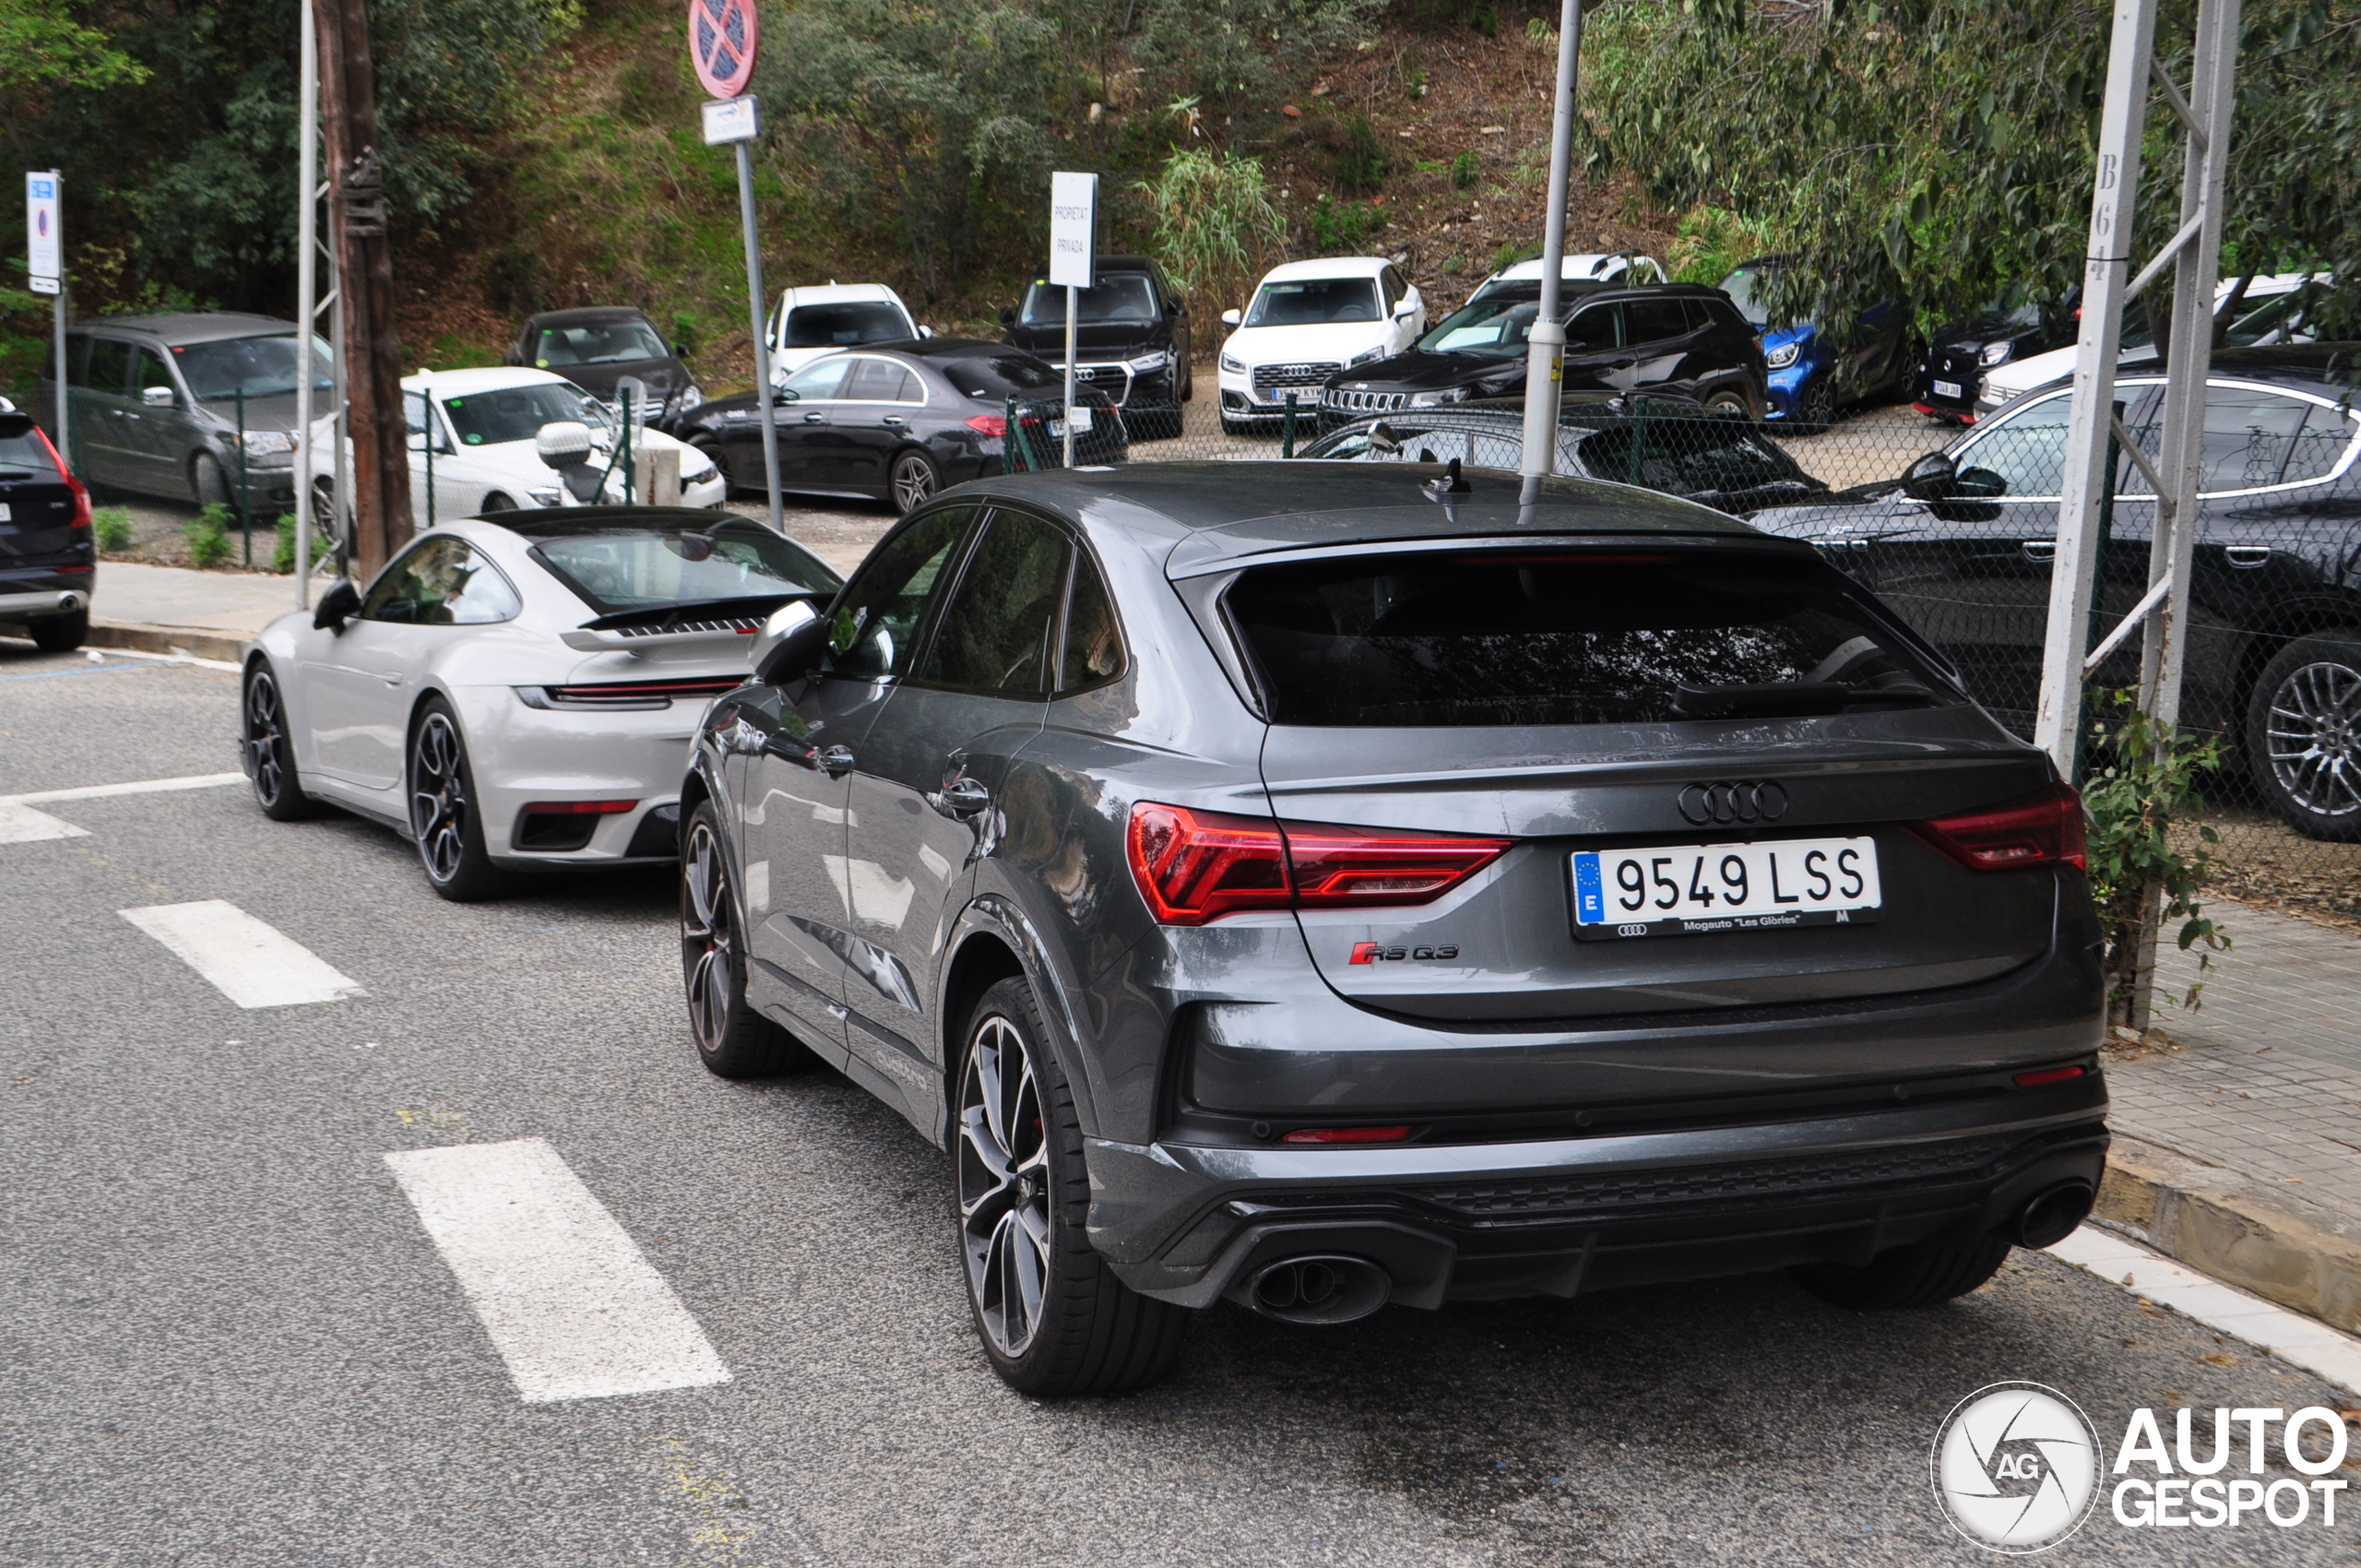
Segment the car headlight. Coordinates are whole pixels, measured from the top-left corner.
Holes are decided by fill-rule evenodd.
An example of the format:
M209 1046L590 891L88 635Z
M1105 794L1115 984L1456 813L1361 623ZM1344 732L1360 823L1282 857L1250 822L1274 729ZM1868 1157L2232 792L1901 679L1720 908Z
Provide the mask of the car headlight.
M1465 400L1471 395L1468 387L1461 386L1436 391L1413 393L1409 400L1409 406L1415 408L1434 406Z
M2008 361L2013 353L2013 343L2008 339L1985 345L1979 354L1979 364L1985 367L1996 366Z
M674 413L685 413L701 406L705 400L704 395L699 387L693 383L679 388L672 399Z
M1249 368L1244 362L1225 351L1219 358L1219 365L1222 370L1232 374L1245 374Z
M1147 374L1167 368L1170 362L1171 357L1169 350L1160 350L1128 361L1128 367L1135 374Z
M718 471L716 464L708 460L704 467L685 475L682 481L685 484L701 484L713 479Z
M1799 356L1800 343L1790 342L1766 351L1766 365L1773 370L1783 369L1793 365Z
M530 499L538 505L547 507L559 506L563 502L563 493L557 486L544 489L536 489L528 493Z
M288 433L272 430L248 430L243 435L244 449L249 456L257 457L291 453L293 449L293 443Z
M1351 358L1347 362L1347 368L1371 362L1385 357L1385 349L1381 346L1365 351Z

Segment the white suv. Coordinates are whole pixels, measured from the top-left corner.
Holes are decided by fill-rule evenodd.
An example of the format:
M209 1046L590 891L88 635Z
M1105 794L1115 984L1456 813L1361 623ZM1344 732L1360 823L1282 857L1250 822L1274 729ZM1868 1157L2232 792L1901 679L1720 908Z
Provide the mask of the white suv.
M914 339L932 335L918 323L896 291L883 284L843 285L833 283L786 289L777 302L768 327L772 380L777 384L821 355L858 344Z
M1650 256L1628 253L1568 255L1561 258L1560 279L1564 282L1626 287L1667 283L1670 277L1661 262ZM1497 284L1536 282L1543 277L1543 259L1533 256L1491 274L1470 293L1468 303L1482 297Z
M1288 263L1265 275L1246 311L1229 310L1221 318L1232 330L1223 344L1217 366L1224 431L1238 434L1283 414L1288 392L1295 393L1299 412L1309 420L1316 417L1320 387L1339 370L1401 353L1427 329L1424 301L1393 264L1381 257L1347 257Z

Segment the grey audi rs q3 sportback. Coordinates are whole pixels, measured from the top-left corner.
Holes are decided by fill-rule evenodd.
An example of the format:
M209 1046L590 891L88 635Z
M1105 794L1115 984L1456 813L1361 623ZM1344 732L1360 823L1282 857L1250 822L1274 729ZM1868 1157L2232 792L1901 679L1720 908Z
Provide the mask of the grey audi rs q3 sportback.
M1812 549L1660 493L1560 480L1521 506L1513 477L1431 465L1166 463L1013 476L960 486L903 518L832 601L786 604L755 639L753 679L707 710L682 793L682 937L689 1011L706 1066L736 1077L825 1060L871 1089L953 1154L955 1229L983 1346L1003 1379L1043 1396L1136 1387L1171 1366L1189 1314L1221 1299L1294 1323L1344 1323L1377 1310L1783 1268L1824 1298L1858 1308L1923 1306L1975 1289L2015 1246L2054 1244L2087 1213L2106 1151L2102 985L2079 802L2046 760L1976 707L1946 660Z

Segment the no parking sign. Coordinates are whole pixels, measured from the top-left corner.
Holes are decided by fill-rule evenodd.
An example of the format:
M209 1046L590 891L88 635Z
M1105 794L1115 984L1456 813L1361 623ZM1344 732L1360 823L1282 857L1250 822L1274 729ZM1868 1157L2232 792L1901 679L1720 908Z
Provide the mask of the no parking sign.
M693 63L700 82L715 99L730 99L743 92L749 84L756 53L757 24L753 0L689 0L689 40Z

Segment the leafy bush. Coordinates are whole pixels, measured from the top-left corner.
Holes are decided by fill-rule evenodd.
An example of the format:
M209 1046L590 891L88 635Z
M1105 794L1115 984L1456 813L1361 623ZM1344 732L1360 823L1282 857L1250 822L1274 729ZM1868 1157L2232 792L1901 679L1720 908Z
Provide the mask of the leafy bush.
M2159 922L2182 921L2174 940L2184 951L2201 944L2200 970L2210 968L2213 954L2229 951L2232 941L2203 910L2195 897L2210 868L2210 846L2219 840L2214 828L2200 825L2196 847L2184 853L2171 841L2175 820L2203 812L2196 780L2221 762L2221 741L2165 729L2132 706L2131 692L2106 695L2090 731L2090 766L2082 792L2089 821L2088 873L2105 934L2110 1022L2128 1023L2137 983L2142 920L2152 897L2159 901ZM2192 1010L2201 1004L2201 980L2177 998L2159 990L2159 998Z
M1332 160L1332 171L1340 187L1348 195L1367 195L1379 189L1391 171L1391 162L1366 114L1354 116L1344 124L1341 142Z
M1318 197L1308 220L1315 248L1324 254L1349 253L1363 249L1365 240L1383 226L1386 218L1381 205L1357 201L1335 202L1323 193Z
M1430 73L1425 68L1413 68L1406 73L1406 96L1413 100L1423 99L1429 92Z
M1476 184L1479 172L1479 156L1471 148L1459 153L1451 163L1451 182L1454 189L1469 189Z
M1719 285L1738 263L1764 255L1769 247L1763 224L1748 220L1725 208L1701 204L1683 215L1678 222L1676 235L1666 258L1675 282Z
M209 568L228 560L232 549L228 531L232 516L228 505L217 502L206 505L196 518L183 526L190 564L198 568Z
M1543 254L1539 248L1513 242L1504 244L1496 250L1490 261L1489 270L1496 273L1521 261L1527 260Z
M127 552L135 546L136 536L129 509L121 505L98 508L93 515L93 527L97 544L101 551L113 552Z
M1192 148L1174 153L1155 180L1140 184L1153 212L1151 249L1184 293L1228 298L1248 286L1261 267L1263 255L1281 244L1286 231L1280 215L1269 197L1261 161Z
M280 514L273 524L276 537L272 558L272 570L283 576L295 571L297 518L291 514ZM314 567L333 552L333 540L322 537L315 529L310 541L312 561Z

